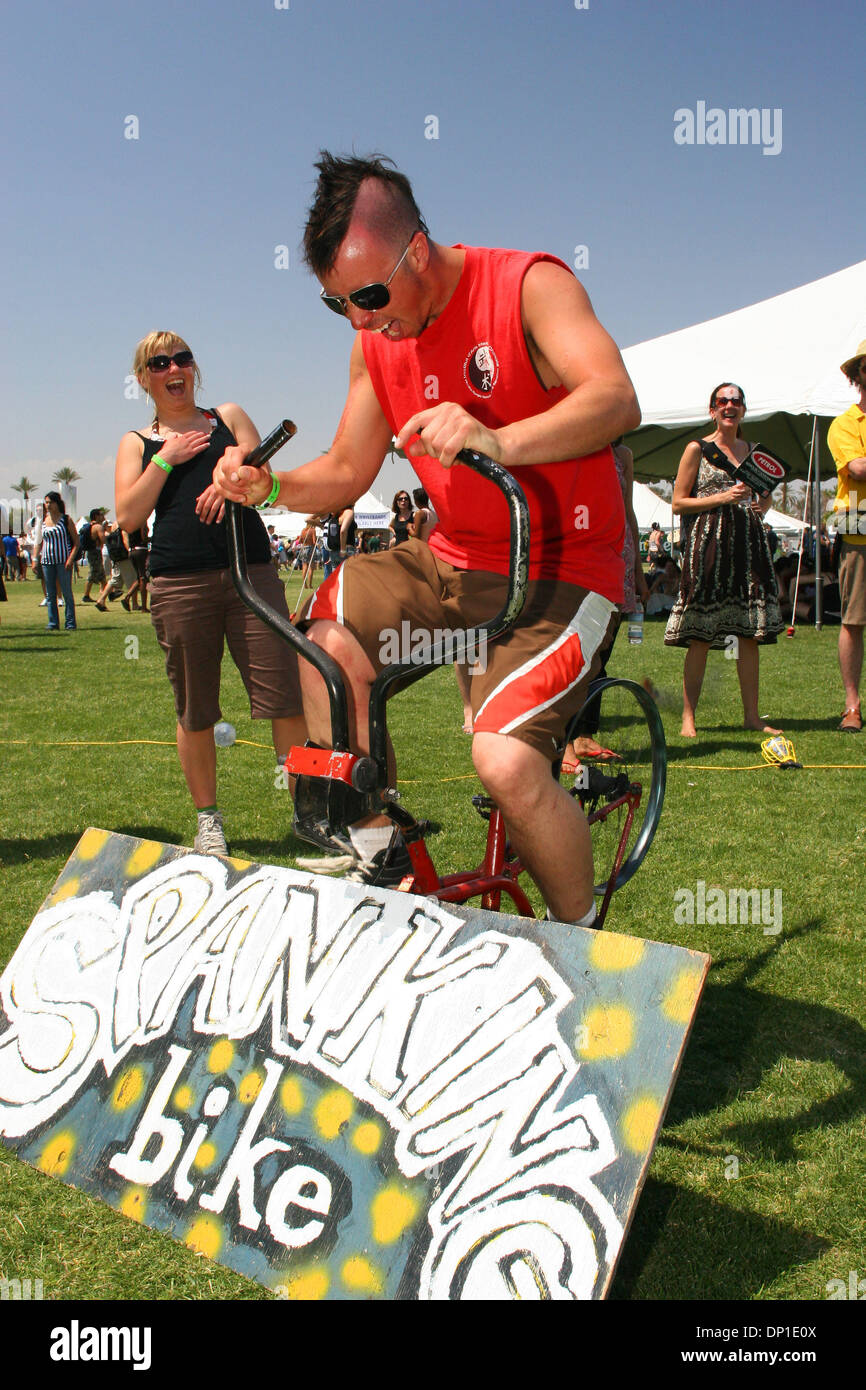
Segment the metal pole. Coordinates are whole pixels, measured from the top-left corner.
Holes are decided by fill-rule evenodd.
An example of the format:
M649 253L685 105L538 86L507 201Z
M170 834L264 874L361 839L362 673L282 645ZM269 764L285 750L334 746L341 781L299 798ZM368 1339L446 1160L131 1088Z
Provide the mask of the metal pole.
M817 631L821 631L823 623L823 605L821 555L821 534L822 512L820 486L820 462L819 441L817 427L817 415L813 419L813 433L812 446L814 450L815 470L815 477L814 481L816 504L815 510L817 514L815 554L815 579L816 583L815 600L815 626Z
M800 533L799 552L790 623L791 628L795 630L797 623L797 617L796 613L805 542L806 522L811 520L814 511L813 500L812 477L814 458L815 432L818 421L813 417L813 435L809 455L808 468L803 507L803 518L804 526Z

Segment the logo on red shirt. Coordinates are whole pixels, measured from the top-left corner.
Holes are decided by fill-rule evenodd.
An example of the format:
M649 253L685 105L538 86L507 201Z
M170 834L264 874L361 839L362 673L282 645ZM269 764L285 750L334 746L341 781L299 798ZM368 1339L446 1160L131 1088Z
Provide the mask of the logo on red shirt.
M464 381L472 393L483 398L491 394L498 380L500 368L498 358L489 343L477 343L470 351L465 359L463 369Z

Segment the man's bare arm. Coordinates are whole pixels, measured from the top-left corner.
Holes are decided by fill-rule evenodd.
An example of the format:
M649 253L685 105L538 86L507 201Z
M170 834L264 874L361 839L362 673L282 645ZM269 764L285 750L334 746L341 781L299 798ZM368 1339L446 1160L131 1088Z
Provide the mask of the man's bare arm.
M472 447L490 455L509 468L578 457L594 451L640 424L640 412L635 393L616 345L598 321L584 289L567 270L551 262L535 262L523 280L522 303L524 331L536 371L546 389L562 384L570 395L547 411L490 431L453 402L414 414L402 427L396 441L402 448L413 433L421 434L421 443L408 450L413 455L429 453L448 467L461 447Z

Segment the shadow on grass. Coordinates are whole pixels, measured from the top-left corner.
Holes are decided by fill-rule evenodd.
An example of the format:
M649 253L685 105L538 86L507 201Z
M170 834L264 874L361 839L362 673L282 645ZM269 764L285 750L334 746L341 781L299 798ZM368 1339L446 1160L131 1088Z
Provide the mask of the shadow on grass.
M80 834L72 832L45 836L41 838L0 839L0 865L7 866L24 863L33 860L40 860L63 857L68 858L80 838Z
M0 866L10 866L36 860L45 860L55 858L68 859L80 840L84 827L79 831L62 833L38 838L0 839ZM115 833L142 839L160 841L174 846L181 843L177 834L163 826L138 826L117 826L112 828Z
M743 1161L792 1164L802 1156L797 1144L807 1133L853 1124L866 1110L866 1031L854 1020L831 1008L753 989L749 981L767 965L777 947L772 945L755 957L718 959L713 969L740 964L740 976L727 984L707 984L658 1146L719 1160L734 1153ZM815 1258L830 1245L810 1233L650 1178L645 1185L613 1289L614 1298L729 1299L751 1298L786 1269ZM769 1076L791 1061L831 1064L844 1078L844 1085L832 1096L817 1099L806 1096L795 1115L741 1120L721 1118L716 1141L682 1140L669 1129L693 1117L723 1112L739 1098L758 1091ZM810 935L824 924L817 918L786 934L786 940Z
M60 645L53 643L42 646L33 644L35 642L24 640L17 646L14 638L6 637L1 637L4 653L13 652L22 652L28 654L39 652L50 652L54 654L62 654L63 649Z
M144 840L151 840L174 846L181 846L183 842L175 831L169 830L166 826L139 825L118 825L110 828L114 833Z
M647 1179L608 1298L615 1300L663 1299L670 1300L750 1300L787 1269L813 1261L829 1248L832 1243L779 1221L744 1212L679 1186Z
M756 743L753 748L739 739L711 736L724 734L728 730L725 725L700 729L696 740L681 739L680 735L671 735L667 745L668 762L691 761L723 753L748 755L754 752L760 758L760 744ZM838 731L840 714L818 719L795 719L779 718L778 725L788 737ZM757 731L752 731L758 740L764 737ZM849 747L843 742L842 747Z
M723 985L707 984L666 1121L669 1127L693 1116L725 1108L743 1094L758 1090L766 1076L786 1061L829 1063L845 1077L845 1087L827 1099L808 1101L794 1116L726 1124L724 1142L727 1153L735 1140L753 1156L784 1162L798 1158L796 1140L807 1132L850 1122L866 1112L866 1031L855 1020L831 1008L750 988L749 980L764 968L777 948L771 946L743 964L739 979ZM787 942L820 929L823 922L815 919L785 934ZM732 963L720 958L713 969Z

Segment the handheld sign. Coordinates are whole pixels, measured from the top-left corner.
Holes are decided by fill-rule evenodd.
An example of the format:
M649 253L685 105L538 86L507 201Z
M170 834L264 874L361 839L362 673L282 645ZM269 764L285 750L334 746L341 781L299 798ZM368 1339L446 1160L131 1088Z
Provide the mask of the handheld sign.
M721 469L736 481L744 483L759 496L764 497L785 480L790 472L789 467L766 447L758 443L751 445L749 453L741 463L735 465L724 451L716 443L701 441L702 454L710 464Z

